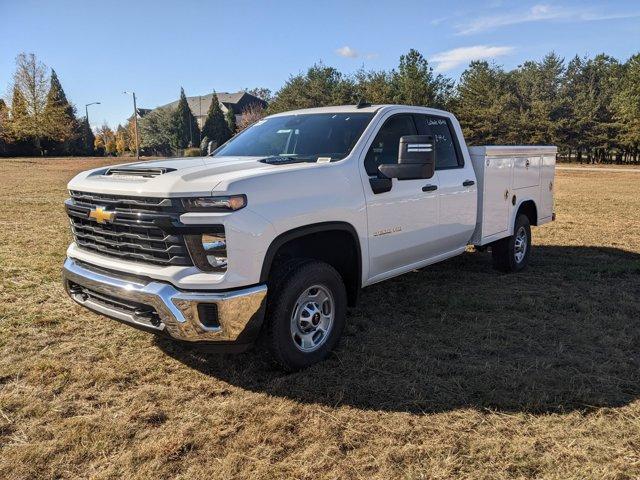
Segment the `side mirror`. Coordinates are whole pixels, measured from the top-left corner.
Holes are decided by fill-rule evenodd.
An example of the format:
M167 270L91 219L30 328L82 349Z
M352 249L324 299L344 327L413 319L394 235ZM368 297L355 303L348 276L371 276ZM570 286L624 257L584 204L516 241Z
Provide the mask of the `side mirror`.
M435 165L435 153L433 136L429 135L411 135L407 136L402 136L399 143L398 164L384 164L379 166L378 169L385 177L401 180L420 179L429 179L434 175Z

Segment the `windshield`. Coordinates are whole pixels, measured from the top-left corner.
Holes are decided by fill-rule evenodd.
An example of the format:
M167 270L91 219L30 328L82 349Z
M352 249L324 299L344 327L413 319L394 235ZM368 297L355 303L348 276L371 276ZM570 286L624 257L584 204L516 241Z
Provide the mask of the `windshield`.
M272 117L261 120L231 140L213 153L213 156L248 156L283 157L301 160L315 161L320 157L338 160L347 156L374 115L373 113L322 113L318 114L306 114Z

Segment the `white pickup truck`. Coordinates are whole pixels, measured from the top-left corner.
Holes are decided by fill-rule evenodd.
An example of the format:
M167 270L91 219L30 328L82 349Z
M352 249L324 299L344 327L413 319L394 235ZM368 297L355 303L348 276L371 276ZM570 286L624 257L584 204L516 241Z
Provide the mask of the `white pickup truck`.
M360 104L286 112L264 118L204 158L171 159L99 168L81 173L70 181L66 207L74 237L63 268L64 286L71 297L81 305L135 327L177 339L239 352L260 339L285 370L301 369L323 359L338 342L344 327L347 306L355 305L361 288L463 253L468 245L491 248L495 266L503 271L514 272L526 266L531 250L531 226L553 221L553 194L556 148L549 146L500 146L466 147L458 120L449 112L423 107Z

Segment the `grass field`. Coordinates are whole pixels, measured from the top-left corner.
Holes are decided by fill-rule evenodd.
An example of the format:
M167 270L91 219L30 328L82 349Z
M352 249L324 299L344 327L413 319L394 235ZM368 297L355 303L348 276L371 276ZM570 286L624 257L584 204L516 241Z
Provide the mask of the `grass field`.
M64 478L385 479L462 478L640 479L640 174L632 172L558 171L556 186L557 222L534 230L535 249L529 269L518 275L501 275L492 270L489 253L469 253L444 263L365 289L360 306L350 312L345 337L330 360L301 373L283 375L254 351L238 356L216 356L185 349L85 311L65 297L59 273L70 236L62 205L66 183L77 171L106 163L100 159L0 160L0 431L0 479Z

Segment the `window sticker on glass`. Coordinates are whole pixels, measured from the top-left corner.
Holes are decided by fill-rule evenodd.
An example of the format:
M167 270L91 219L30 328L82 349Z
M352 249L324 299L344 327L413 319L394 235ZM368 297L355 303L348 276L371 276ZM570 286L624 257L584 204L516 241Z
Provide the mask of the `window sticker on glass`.
M446 125L447 123L445 119L435 118L427 118L427 125Z

